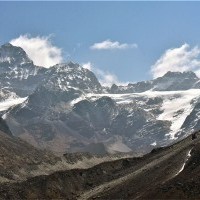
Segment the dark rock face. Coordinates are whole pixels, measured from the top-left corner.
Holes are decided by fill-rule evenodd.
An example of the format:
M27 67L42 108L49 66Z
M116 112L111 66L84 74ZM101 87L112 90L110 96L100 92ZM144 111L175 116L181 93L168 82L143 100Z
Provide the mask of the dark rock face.
M11 65L20 65L24 63L28 63L33 64L33 63L29 58L26 53L22 48L14 46L9 43L6 44L1 46L0 49L0 62L1 62L3 66L5 66L9 67Z
M111 123L112 117L114 117L117 113L118 112L116 103L111 99L108 97L103 97L93 102L88 101L84 100L74 105L72 112L67 116L66 122L72 128L76 128L80 130L80 134L85 136L88 137L84 134L92 132L92 135L90 137L94 135L94 132L103 131L103 129L108 129ZM73 121L78 123L77 124L78 126L73 126ZM78 124L82 124L82 126L80 126ZM87 130L90 129L91 131ZM86 129L83 128L85 127Z
M191 133L191 130L199 130L200 128L200 122L199 118L200 110L200 106L199 99L196 100L197 102L194 107L190 113L186 118L181 128L182 130L182 132L179 132L184 136L186 136Z
M151 148L150 144L158 140L161 142L165 140L165 134L169 132L170 123L166 121L160 121L155 119L154 115L151 114L138 107L126 106L117 105L114 100L108 97L102 97L94 101L84 100L77 103L72 107L69 107L68 98L70 97L69 92L47 93L46 89L38 95L38 101L36 93L30 96L28 101L10 111L6 119L12 132L21 137L26 132L34 138L34 144L35 142L39 145L45 143L51 143L59 135L63 135L58 141L59 144L60 140L71 138L72 139L65 144L65 151L87 151L91 152L93 148L89 148L89 143L103 142L108 149L113 143L117 142L115 136L122 137L122 142L131 149L140 151L140 148L147 151ZM59 152L64 150L59 148ZM15 125L19 123L19 127Z
M0 117L0 131L1 131L9 135L10 136L12 136L12 134L8 126L4 120Z

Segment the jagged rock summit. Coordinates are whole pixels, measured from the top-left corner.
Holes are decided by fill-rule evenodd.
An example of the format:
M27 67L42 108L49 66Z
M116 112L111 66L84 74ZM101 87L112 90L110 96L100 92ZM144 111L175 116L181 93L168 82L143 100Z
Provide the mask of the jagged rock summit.
M24 50L20 47L13 46L12 44L8 43L3 45L0 47L0 62L7 66L12 64L13 65L20 65L29 63L33 64L33 63Z

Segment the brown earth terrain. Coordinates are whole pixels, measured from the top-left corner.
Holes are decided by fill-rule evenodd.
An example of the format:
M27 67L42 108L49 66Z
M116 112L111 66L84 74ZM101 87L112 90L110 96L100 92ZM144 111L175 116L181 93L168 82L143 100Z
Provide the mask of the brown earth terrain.
M142 157L134 158L127 158L109 162L105 162L87 169L76 169L59 171L48 175L37 176L21 182L13 183L0 184L0 199L81 199L79 200L86 199L200 199L200 193L198 189L200 187L199 174L200 166L200 135L198 135L197 139L193 140L189 137L171 146L155 149L150 153Z

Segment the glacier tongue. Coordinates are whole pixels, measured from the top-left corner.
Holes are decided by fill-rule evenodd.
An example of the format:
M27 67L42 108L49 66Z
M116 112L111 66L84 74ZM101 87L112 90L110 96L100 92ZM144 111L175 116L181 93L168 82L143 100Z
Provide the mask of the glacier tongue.
M168 135L170 136L170 139L176 139L175 135L181 128L186 118L190 113L192 110L194 106L191 102L200 97L200 90L198 89L190 89L192 90L181 91L174 93L180 96L177 98L173 98L173 95L167 94L169 95L166 95L165 99L161 108L162 111L163 109L163 113L159 115L157 119L160 120L167 120L172 122L171 127L171 131Z

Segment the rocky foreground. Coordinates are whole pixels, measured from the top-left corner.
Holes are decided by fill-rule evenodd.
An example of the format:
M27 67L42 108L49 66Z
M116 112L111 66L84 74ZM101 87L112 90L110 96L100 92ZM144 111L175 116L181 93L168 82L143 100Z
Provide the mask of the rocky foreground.
M105 162L91 168L83 169L75 169L58 171L48 175L35 176L24 181L16 182L9 182L0 185L0 198L3 199L120 199L200 199L200 192L198 189L200 186L200 137L200 133L195 140L191 140L191 136L171 146L155 149L150 153L142 157L120 159L115 161Z

